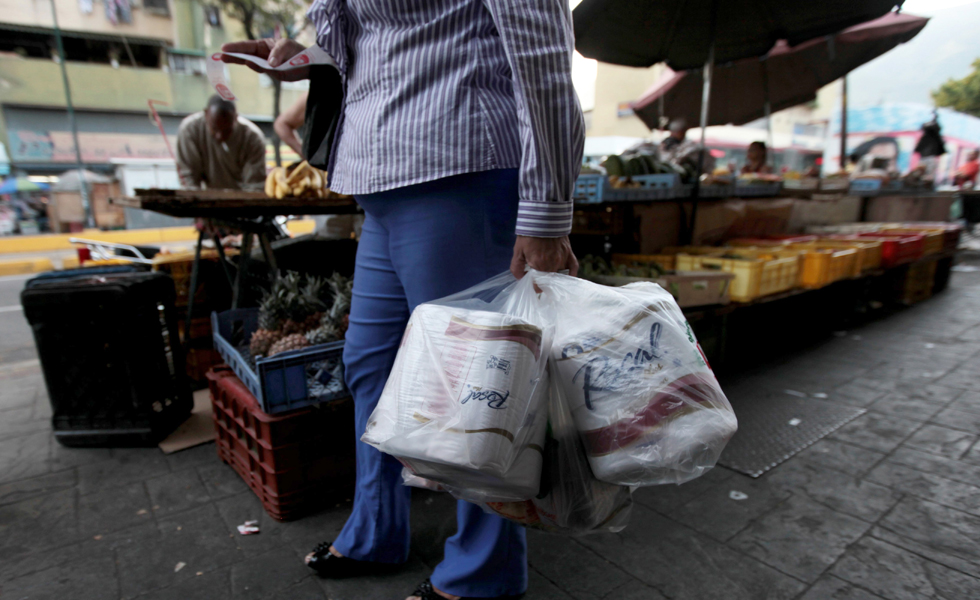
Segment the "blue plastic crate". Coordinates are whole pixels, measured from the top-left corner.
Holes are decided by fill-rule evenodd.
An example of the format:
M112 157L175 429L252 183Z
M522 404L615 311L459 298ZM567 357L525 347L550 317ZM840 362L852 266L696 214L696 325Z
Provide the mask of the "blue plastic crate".
M760 182L746 183L737 181L735 185L734 195L738 197L769 197L778 195L782 190L782 184L779 182Z
M576 188L573 197L576 204L593 204L602 202L643 201L670 199L675 197L680 184L680 179L678 173L666 174L642 175L629 177L631 181L639 187L619 188L614 188L605 176L596 174L590 174L580 175L576 183Z
M263 411L268 414L275 414L349 396L344 380L342 358L344 341L332 342L252 360L248 347L252 334L258 327L258 308L249 308L212 313L212 327L215 348L258 401Z
M849 188L849 195L866 196L872 196L876 195L880 192L882 185L881 180L875 179L856 179L851 182Z

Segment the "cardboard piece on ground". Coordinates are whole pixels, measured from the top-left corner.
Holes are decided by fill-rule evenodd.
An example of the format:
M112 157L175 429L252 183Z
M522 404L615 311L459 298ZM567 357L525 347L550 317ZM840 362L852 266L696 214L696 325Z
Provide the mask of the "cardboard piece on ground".
M214 426L212 419L212 407L208 388L194 392L194 407L190 417L165 439L158 444L160 448L166 455L175 452L213 441L215 437Z

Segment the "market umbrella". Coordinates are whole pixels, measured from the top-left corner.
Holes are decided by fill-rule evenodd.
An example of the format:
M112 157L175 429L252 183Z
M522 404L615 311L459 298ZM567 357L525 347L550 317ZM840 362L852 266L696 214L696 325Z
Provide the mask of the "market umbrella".
M664 61L675 70L699 68L708 61L710 49L714 47L714 63L719 64L751 57L764 56L781 38L793 46L883 16L905 0L826 0L819 2L793 2L769 0L584 0L574 10L574 25L577 50L587 57L619 65L645 67Z
M35 183L24 177L18 177L14 178L9 178L0 185L0 195L7 194L13 194L19 192L31 192L44 191L48 190L50 186L44 183Z
M908 14L890 13L882 17L847 29L835 35L822 37L791 47L781 39L765 57L746 59L714 67L712 92L724 101L711 103L706 125L743 124L780 110L812 100L820 88L844 76L849 72L915 37L928 24L928 19ZM702 81L700 73L693 71L670 71L631 105L635 113L651 129L662 128L661 116L671 119L681 118L690 123L698 122L701 107Z
M98 183L108 183L112 181L109 177L94 172L89 170L81 170L75 169L64 173L60 176L58 181L53 187L53 191L61 191L72 192L81 190L81 178L78 173L84 174L84 179L87 184Z

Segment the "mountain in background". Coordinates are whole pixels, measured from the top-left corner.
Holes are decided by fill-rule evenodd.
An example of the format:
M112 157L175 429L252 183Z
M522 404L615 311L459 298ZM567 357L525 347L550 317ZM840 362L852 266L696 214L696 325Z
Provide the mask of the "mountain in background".
M850 106L856 108L879 105L883 103L910 102L932 105L930 92L950 78L959 79L970 73L972 60L980 57L980 2L969 4L935 11L928 25L914 39L856 70L848 76L848 98Z

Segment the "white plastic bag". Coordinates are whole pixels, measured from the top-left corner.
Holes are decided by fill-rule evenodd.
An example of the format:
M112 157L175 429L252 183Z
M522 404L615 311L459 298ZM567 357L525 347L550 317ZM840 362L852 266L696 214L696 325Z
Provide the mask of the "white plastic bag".
M553 300L556 318L553 352L555 384L562 388L597 479L619 485L642 486L686 482L713 467L725 445L738 428L736 418L681 311L671 295L656 284L644 282L613 288L558 274L541 274L536 281Z
M554 328L546 317L531 275L519 281L506 272L461 293L418 306L411 317L386 386L361 440L399 459L412 474L434 482L466 490L469 500L523 500L538 494L547 417L546 400L546 367Z
M600 481L593 475L586 452L568 407L563 388L554 383L556 378L552 372L549 399L549 426L545 446L541 490L537 497L523 502L485 503L484 510L530 527L561 534L574 535L601 532L617 532L625 528L631 511L632 499L630 488ZM552 362L549 369L554 370L555 366Z

